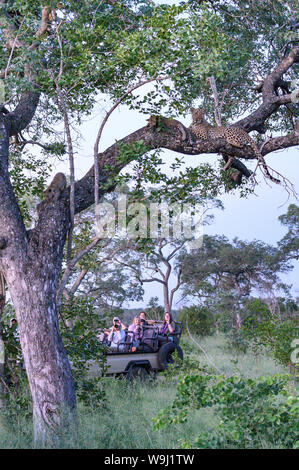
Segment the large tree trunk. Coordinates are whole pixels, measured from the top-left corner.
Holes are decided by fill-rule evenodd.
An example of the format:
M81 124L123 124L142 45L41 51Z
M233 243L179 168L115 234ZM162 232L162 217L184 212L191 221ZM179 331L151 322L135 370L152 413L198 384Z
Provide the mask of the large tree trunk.
M0 269L4 274L16 313L22 350L33 401L34 429L35 447L58 447L60 440L66 431L70 431L75 422L75 411L76 407L75 390L69 362L59 333L56 296L57 287L63 256L63 249L69 225L69 207L66 201L61 199L59 192L41 204L38 213L38 219L35 229L27 232L9 179L8 168L9 135L0 115Z
M56 283L54 277L57 270L54 266L49 267L32 265L31 269L19 270L14 267L6 272L6 279L15 309L24 361L31 391L33 403L34 429L34 439L35 447L59 447L61 439L66 432L69 436L76 431L76 402L74 385L70 366L59 331L56 301ZM28 272L25 277L23 271Z
M6 295L5 294L5 284L3 275L0 271L0 428L1 426L1 410L5 405L4 399L5 391L4 364L5 366L5 351L3 339L2 334L2 318L5 302Z

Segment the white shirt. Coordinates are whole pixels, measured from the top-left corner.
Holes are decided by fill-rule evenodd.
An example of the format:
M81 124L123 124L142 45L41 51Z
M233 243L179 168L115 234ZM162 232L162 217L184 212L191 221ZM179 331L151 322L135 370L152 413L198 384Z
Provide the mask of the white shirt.
M125 340L125 335L126 337L125 331L121 328L120 330L116 331L111 331L108 336L108 341L112 342L111 343L110 347L115 348L117 348L119 343L124 342ZM123 348L123 344L119 349L121 350Z

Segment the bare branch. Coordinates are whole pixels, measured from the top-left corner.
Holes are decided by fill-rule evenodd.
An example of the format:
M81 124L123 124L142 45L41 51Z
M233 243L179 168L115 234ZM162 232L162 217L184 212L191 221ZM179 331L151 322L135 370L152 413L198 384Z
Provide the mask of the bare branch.
M221 107L219 103L219 98L216 83L215 77L213 75L206 80L209 82L213 93L215 108L214 112L215 120L218 126L221 126Z
M70 178L70 225L68 234L67 257L67 261L69 262L71 258L73 235L75 212L75 195L74 197L75 189L75 176L74 155L72 139L70 127L69 118L65 101L64 95L57 82L56 85L59 105L63 115L64 123L67 139L68 154L69 158Z
M298 131L295 127L295 130L291 133L284 136L276 137L267 140L261 151L262 155L266 155L272 152L279 150L281 150L299 145L299 128Z
M69 262L62 277L57 293L58 305L60 300L60 299L65 289L67 283L70 277L72 270L82 257L95 247L102 239L99 237L95 237L90 244L89 244L83 249L71 260Z
M94 185L95 203L95 207L97 207L99 202L99 184L100 180L99 171L98 161L99 155L99 145L103 130L109 118L115 109L123 102L125 98L129 95L135 90L151 82L156 81L164 80L166 78L159 77L155 77L157 78L141 81L133 86L117 100L114 104L106 114L100 126L96 139L94 146Z
M48 6L44 6L42 9L42 17L40 26L36 34L37 39L38 38L47 32L49 24L49 19L51 11L51 8Z
M86 269L82 269L77 279L69 291L70 294L73 295L74 295L77 290L81 284L83 280L88 272L88 270Z
M182 284L183 283L181 279L182 274L182 270L181 267L178 271L177 282L176 286L172 289L171 289L170 293L170 297L169 301L170 309L171 309L173 301L173 298L175 293L179 288Z

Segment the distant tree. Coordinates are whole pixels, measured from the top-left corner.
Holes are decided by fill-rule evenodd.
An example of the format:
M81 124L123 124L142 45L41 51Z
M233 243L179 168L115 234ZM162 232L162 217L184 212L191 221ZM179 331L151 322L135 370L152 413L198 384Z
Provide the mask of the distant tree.
M279 219L282 224L288 228L287 234L279 241L278 245L284 254L291 259L299 260L299 206L292 204L289 205L287 213L280 216Z
M280 281L279 273L288 272L291 268L278 249L260 241L244 242L235 238L231 243L225 236L209 236L205 235L202 248L183 255L180 260L182 269L182 276L184 283L184 295L198 297L201 302L205 300L209 302L217 301L224 296L230 296L231 308L235 326L239 329L242 321L241 314L241 300L248 297L252 291L266 292L285 287Z
M182 272L182 268L179 261L180 253L184 252L188 253L191 249L189 243L195 240L197 235L201 236L201 231L196 230L192 224L192 219L190 225L193 230L187 237L184 233L178 234L173 233L173 226L176 219L174 215L174 211L171 207L171 199L166 199L165 195L162 200L163 204L160 203L160 218L158 218L158 226L157 233L153 235L149 234L148 238L120 239L118 243L120 247L114 257L114 261L126 268L141 285L154 282L160 284L162 288L164 311L169 313L173 306L174 298L177 292L181 287L183 283ZM193 202L201 205L202 213L201 221L196 221L203 225L207 225L213 220L214 216L210 213L212 209L224 209L221 201L203 195L201 196L195 196ZM148 198L145 207L149 210L149 202L157 197L156 192L150 190L147 194ZM174 287L170 288L171 279L174 279ZM165 230L169 231L168 236L164 236ZM192 212L192 208L189 215L187 211L185 213L189 217ZM180 216L184 217L184 208ZM134 197L134 192L129 195ZM166 226L163 226L163 219ZM180 218L180 228L182 218Z
M215 322L213 316L210 311L208 307L204 305L193 305L195 306L185 307L178 312L178 320L182 322L185 329L190 330L190 332L203 336L209 335L215 331Z
M282 317L285 318L291 317L298 313L299 310L298 299L296 300L290 297L280 297L279 296L278 301L279 312Z
M159 299L156 295L155 297L151 297L148 303L146 310L148 318L152 319L159 320L163 319L164 313L164 307L159 304Z
M146 249L144 249L137 243L131 240L126 244L124 249L117 254L114 259L121 266L125 267L133 278L142 285L146 283L150 283L155 282L161 284L162 288L163 296L164 311L170 312L172 307L175 294L182 284L181 273L180 267L175 273L176 279L176 285L171 289L169 285L171 273L175 270L173 263L176 257L187 241L186 239L171 239L161 238L146 242Z

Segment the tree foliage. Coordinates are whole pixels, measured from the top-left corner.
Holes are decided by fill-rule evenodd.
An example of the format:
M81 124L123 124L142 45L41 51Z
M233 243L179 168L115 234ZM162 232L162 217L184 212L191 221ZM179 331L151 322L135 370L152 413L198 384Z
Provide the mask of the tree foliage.
M208 307L204 305L200 306L194 306L189 307L185 307L179 311L178 316L178 320L182 322L184 326L185 332L188 324L188 327L192 333L204 336L212 334L215 330L215 322L216 320L211 312Z
M287 213L280 216L279 219L282 224L288 228L287 234L280 240L279 245L280 249L285 253L286 253L289 258L294 259L299 259L299 207L294 204L289 205Z
M231 293L239 299L243 297L249 296L253 289L262 292L280 285L279 273L288 272L290 267L278 249L263 242L257 240L250 242L243 241L236 238L231 242L225 236L211 236L205 235L203 239L203 244L201 249L195 250L182 258L183 279L185 280L187 286L184 293L206 297L214 297L217 292L227 291Z

